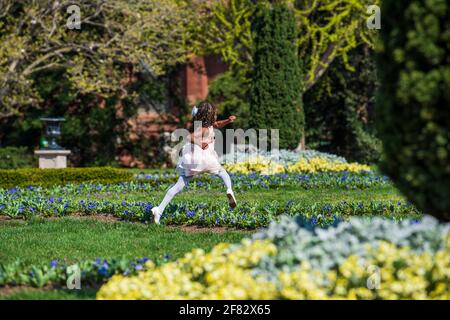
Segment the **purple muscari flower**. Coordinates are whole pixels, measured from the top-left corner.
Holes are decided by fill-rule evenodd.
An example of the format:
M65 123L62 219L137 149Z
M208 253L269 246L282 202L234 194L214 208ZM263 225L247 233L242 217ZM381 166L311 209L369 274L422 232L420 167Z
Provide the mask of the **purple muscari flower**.
M87 208L90 209L94 209L95 208L95 204L91 203L89 203Z
M20 206L18 211L20 212L18 213L23 213L24 209L22 205L21 208Z
M137 264L135 268L135 269L139 271L143 269L143 266L141 264Z
M108 274L108 270L105 266L101 266L103 267L99 268L98 273L99 275L103 276L107 276Z
M10 194L14 194L18 192L17 188L13 187L15 188L9 189L8 193L9 192Z
M50 197L49 200L50 203L53 203L54 202L54 198L52 197Z
M34 212L36 210L32 207L31 207L28 209L32 212Z
M56 260L52 260L50 264L51 268L53 268L53 269L57 267L58 265L58 261Z
M121 203L124 207L126 205L126 201L122 201L123 202Z
M138 263L144 263L148 261L150 259L148 257L144 257L142 258L137 260Z
M195 215L195 211L191 210L189 210L186 215L188 216L186 217L193 218Z
M101 259L100 258L96 258L95 260L95 264L98 265L101 263Z
M359 203L358 204L358 208L361 208L359 209L363 208L363 204L361 202Z
M34 187L30 185L28 186L27 187L28 190L33 190L34 188Z
M0 204L0 209L2 209L6 207L4 204Z

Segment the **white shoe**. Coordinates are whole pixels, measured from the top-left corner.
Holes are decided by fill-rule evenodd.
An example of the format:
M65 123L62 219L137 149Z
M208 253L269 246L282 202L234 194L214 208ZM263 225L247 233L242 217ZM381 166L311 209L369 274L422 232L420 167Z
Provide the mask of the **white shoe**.
M151 210L152 214L153 212L154 219L154 223L156 224L160 224L160 221L161 213L158 207L153 207Z
M231 208L235 208L237 206L236 201L236 199L233 192L227 192L227 196L228 198L229 204Z

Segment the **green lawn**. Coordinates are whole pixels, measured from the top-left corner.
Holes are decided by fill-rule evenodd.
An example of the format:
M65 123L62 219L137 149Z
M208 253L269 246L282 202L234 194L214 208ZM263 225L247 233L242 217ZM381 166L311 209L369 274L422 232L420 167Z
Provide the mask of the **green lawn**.
M216 243L225 242L236 243L249 234L248 232L228 230L203 230L183 231L183 229L138 223L105 221L100 221L87 218L66 217L55 219L36 219L29 221L0 221L0 263L10 263L18 259L28 264L45 264L54 259L65 260L69 263L85 259L106 258L128 258L132 259L144 257L161 260L168 255L170 259L176 259L194 248L199 247L209 251ZM0 287L0 299L72 299L95 298L95 292L91 289L77 291L24 289L5 295Z
M27 289L22 289L16 290L12 293L8 294L0 294L0 300L76 300L95 299L96 291L95 289L83 289L78 290L58 289L47 290L37 289L31 288Z
M227 231L223 232L203 231L188 232L181 229L141 223L98 221L86 218L67 217L55 219L37 219L29 221L6 221L0 222L0 263L8 263L18 259L30 264L45 263L49 262L53 259L65 260L69 263L82 259L109 258L140 258L145 256L151 259L161 259L168 254L172 258L177 258L194 248L199 247L208 250L220 242L237 242L249 233L237 231Z
M393 186L387 185L385 186L373 187L366 189L356 189L356 190L337 188L310 189L286 188L275 190L274 189L266 190L234 191L238 201L245 202L269 202L273 201L286 202L292 199L294 202L311 203L332 203L339 202L343 200L368 202L369 201L404 201L404 198ZM225 189L203 190L193 190L187 188L173 198L173 203L182 202L195 199L200 202L209 202L222 199L226 206L227 200ZM152 191L151 194L142 192L116 193L107 193L101 192L95 194L95 198L104 200L108 199L130 201L156 201L158 204L164 196L166 191ZM82 195L75 198L77 200L85 200L87 197Z
M80 260L100 258L104 259L123 258L134 259L144 257L160 261L166 256L174 260L194 248L209 250L219 242L237 243L252 232L227 229L190 229L179 227L170 227L124 221L115 221L111 218L106 220L100 220L89 217L77 217L46 218L35 218L29 221L17 220L0 220L0 263L7 264L19 259L27 264L48 264L52 259L65 260L68 264ZM349 190L338 188L311 189L307 190L290 188L274 190L250 190L236 193L238 202L254 202L265 203L275 201L282 203L290 200L307 204L330 203L342 201L396 201L405 199L391 186L387 185L367 189ZM50 289L16 288L11 291L0 289L0 299L88 299L95 298L95 290L85 288L79 291L72 291L65 289ZM228 203L223 189L208 190L187 190L174 198L175 203L194 199L200 202L223 201L225 207ZM89 195L88 198L134 201L160 201L164 195L164 190L148 194L141 192L113 193L101 193ZM81 200L86 198L86 194L75 197Z

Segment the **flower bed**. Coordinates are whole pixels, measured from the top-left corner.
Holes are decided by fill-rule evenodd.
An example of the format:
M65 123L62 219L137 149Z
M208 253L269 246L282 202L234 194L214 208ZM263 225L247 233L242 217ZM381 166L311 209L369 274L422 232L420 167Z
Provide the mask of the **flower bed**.
M240 245L219 244L209 254L197 248L180 259L157 267L151 262L146 264L147 269L136 276L127 277L120 275L113 276L98 292L97 299L325 299L329 298L348 299L449 299L450 251L449 225L438 225L434 219L428 217L419 228L416 223L404 222L400 224L390 221L377 221L369 232L365 221L355 218L347 223L340 223L325 230L286 220L278 226L274 224L251 240L245 238ZM331 255L331 262L318 269L314 267L319 259L313 253L321 254L321 247L334 244L343 255L338 259ZM309 248L310 255L288 256L285 250L289 245L301 252L304 247ZM264 268L268 260L279 261L276 268ZM364 230L369 233L373 228L375 236L359 233ZM354 223L360 227L351 227ZM284 239L277 242L273 239Z
M74 273L74 267L78 268L80 272L80 281L85 285L96 285L100 284L105 280L116 274L129 275L136 275L138 271L144 270L145 264L149 259L145 257L136 260L120 259L114 259L110 260L104 259L99 259L82 261L75 264L67 264L66 262L54 260L47 265L35 265L29 266L19 261L9 264L0 264L0 286L11 285L9 286L26 285L36 287L42 287L49 284L56 285L65 285L67 280Z
M302 159L293 164L287 165L258 156L249 158L245 161L228 164L224 165L225 169L231 172L246 174L254 172L264 174L295 173L305 173L328 172L342 172L344 171L357 173L362 172L367 172L371 171L370 166L362 164L356 163L339 162L317 157L309 159Z
M284 166L292 165L302 160L310 160L314 158L319 158L325 160L329 162L338 163L345 163L347 162L345 158L333 154L311 150L293 151L282 149L281 150L277 150L265 152L259 151L257 152L256 150L247 152L231 152L223 155L220 158L221 163L229 164L233 163L242 162L246 162L249 158L253 158L258 157L268 162L276 162Z
M341 219L347 219L352 216L372 216L379 215L393 219L420 218L421 215L414 206L406 202L372 201L368 202L344 201L336 203L297 203L290 201L281 203L277 201L269 202L261 202L257 201L243 202L235 210L231 210L220 201L214 201L206 203L193 200L175 204L169 204L161 218L161 224L213 226L224 226L244 228L255 228L268 226L271 221L277 220L280 215L285 214L293 216L299 215L311 220L311 224L327 225ZM98 200L95 195L85 200L74 200L70 198L61 197L57 198L17 193L4 194L0 206L0 214L6 215L12 218L30 218L36 216L63 216L75 214L91 215L98 214L109 214L124 220L135 221L152 221L151 209L156 202L148 202L112 200Z

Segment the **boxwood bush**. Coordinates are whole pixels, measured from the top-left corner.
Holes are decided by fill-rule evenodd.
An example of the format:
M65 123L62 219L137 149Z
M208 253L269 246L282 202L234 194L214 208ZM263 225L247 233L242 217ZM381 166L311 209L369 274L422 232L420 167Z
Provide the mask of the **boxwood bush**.
M384 158L381 169L389 175L403 193L413 201L416 206L425 212L433 215L442 220L450 221L450 90L450 15L450 4L444 0L412 1L399 0L395 1L383 1L382 13L381 46L378 56L378 68L381 88L377 100L377 109L379 132L384 145Z
M7 170L0 170L0 187L5 188L33 186L41 186L64 185L68 183L78 184L79 183L104 183L102 184L130 181L133 179L133 173L130 171L122 169L106 167L95 167L93 168L76 168L54 169L40 169L36 168Z

